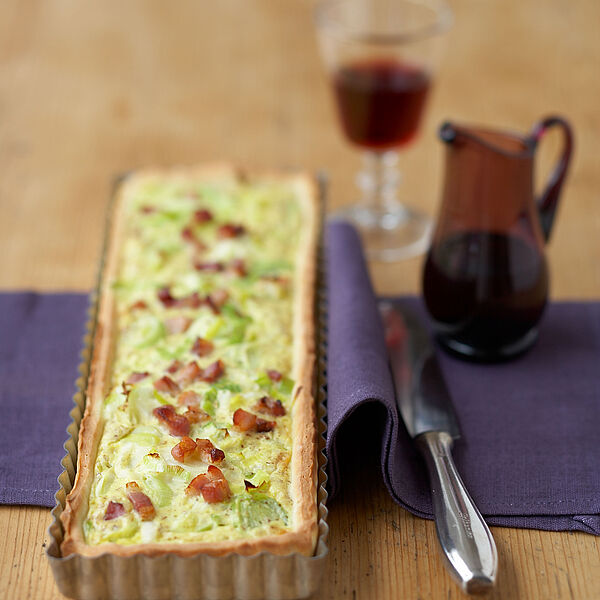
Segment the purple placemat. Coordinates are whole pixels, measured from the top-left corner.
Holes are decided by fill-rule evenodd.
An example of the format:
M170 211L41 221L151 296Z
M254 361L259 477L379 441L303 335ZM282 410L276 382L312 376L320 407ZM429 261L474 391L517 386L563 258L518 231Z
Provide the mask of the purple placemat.
M520 359L500 365L473 365L439 353L442 368L460 421L463 437L455 445L454 454L459 471L481 512L490 524L551 530L580 530L600 536L600 303L556 303L547 307L536 346ZM328 381L328 440L330 488L334 497L340 486L340 464L345 452L343 431L360 405L360 418L370 426L383 430L381 456L383 477L393 499L416 515L433 518L426 472L396 412L380 320L358 237L350 226L337 222L328 226L329 344ZM412 309L424 313L421 302L414 298L405 300Z
M72 400L85 327L88 298L87 294L40 294L29 292L0 293L0 414L2 418L2 434L0 438L0 504L25 504L51 507L55 505L54 495L58 489L57 478L61 471L60 461L65 455L63 445L67 437L66 428L70 421L68 414L73 406Z

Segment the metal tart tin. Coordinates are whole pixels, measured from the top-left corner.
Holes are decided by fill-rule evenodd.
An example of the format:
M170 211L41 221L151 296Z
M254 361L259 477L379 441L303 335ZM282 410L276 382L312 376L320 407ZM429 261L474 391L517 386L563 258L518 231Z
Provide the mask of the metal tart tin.
M96 326L101 276L103 271L115 194L113 193L108 211L104 245L96 288L91 295L88 319L74 398L74 406L70 412L71 422L67 429L68 437L64 445L66 453L61 463L64 470L58 478L59 488L55 495L56 505L53 510L46 553L59 591L70 599L86 600L287 600L307 598L318 591L328 559L327 491L326 458L324 453L326 424L326 354L327 350L326 299L323 241L320 237L316 299L317 365L315 382L318 426L318 537L314 556L305 556L297 553L281 556L263 552L249 557L234 553L219 558L201 554L186 558L171 553L155 557L141 555L122 557L107 553L93 557L74 554L65 558L61 556L60 547L64 534L60 518L68 495L74 484L77 461L77 441L86 401L85 392L89 375ZM322 216L325 211L326 183L324 175L318 174L318 180Z

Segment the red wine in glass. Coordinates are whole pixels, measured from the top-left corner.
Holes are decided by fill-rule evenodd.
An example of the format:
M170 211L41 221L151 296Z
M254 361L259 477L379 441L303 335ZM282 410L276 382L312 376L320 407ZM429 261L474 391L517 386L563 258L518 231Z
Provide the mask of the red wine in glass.
M372 59L341 66L334 74L333 82L343 128L350 141L362 147L378 150L397 148L410 142L416 136L430 85L430 76L426 71L419 67L392 59Z

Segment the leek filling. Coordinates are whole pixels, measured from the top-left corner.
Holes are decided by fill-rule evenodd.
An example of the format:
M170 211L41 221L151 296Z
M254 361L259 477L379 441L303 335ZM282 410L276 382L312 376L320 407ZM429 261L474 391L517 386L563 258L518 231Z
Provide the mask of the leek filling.
M284 533L292 528L291 467L291 439L294 275L302 218L300 204L291 186L269 183L232 183L218 186L181 180L174 182L154 177L129 183L121 205L124 228L117 279L113 283L117 338L111 370L110 388L102 407L102 435L97 455L84 532L86 543L212 542ZM155 390L153 382L168 374L167 368L176 360L185 365L195 360L201 368L221 359L226 372L213 383L199 380L180 387L195 392L201 399L199 406L210 418L191 425L189 437L207 439L226 454L219 466L227 481L232 495L226 501L209 503L200 495L189 495L184 491L193 478L207 471L207 465L198 458L177 462L170 451L180 441L153 414L154 408L171 403L179 415L185 411L174 395ZM217 312L204 304L197 307L170 307L161 302L158 292L166 287L175 299L197 294L202 298L224 290L228 296ZM265 433L235 431L231 416L239 408L276 423L274 430ZM125 485L135 481L156 509L154 518L143 522L128 499ZM276 417L259 413L254 406L264 395L282 403L286 415ZM193 353L192 348L197 337L212 343L214 349L204 357ZM123 504L126 513L108 521L103 518L110 501ZM232 237L219 236L219 227L230 222L243 227L243 233ZM184 331L169 332L168 319L185 316L188 324ZM149 373L136 383L123 386L123 382L133 373ZM210 211L212 219L203 222L194 216L198 210ZM221 266L211 269L194 268L197 262ZM243 260L243 272L230 268ZM192 241L181 233L187 228L192 232ZM282 375L274 379L267 373L274 371Z

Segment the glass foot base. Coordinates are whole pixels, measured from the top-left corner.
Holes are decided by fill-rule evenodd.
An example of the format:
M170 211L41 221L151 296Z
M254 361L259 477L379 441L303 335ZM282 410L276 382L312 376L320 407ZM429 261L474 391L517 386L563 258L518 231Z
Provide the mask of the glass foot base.
M369 259L387 262L392 262L416 256L425 252L428 248L432 231L432 219L426 215L401 206L391 210L355 205L337 211L331 216L335 219L345 220L354 225L360 233L365 251Z

